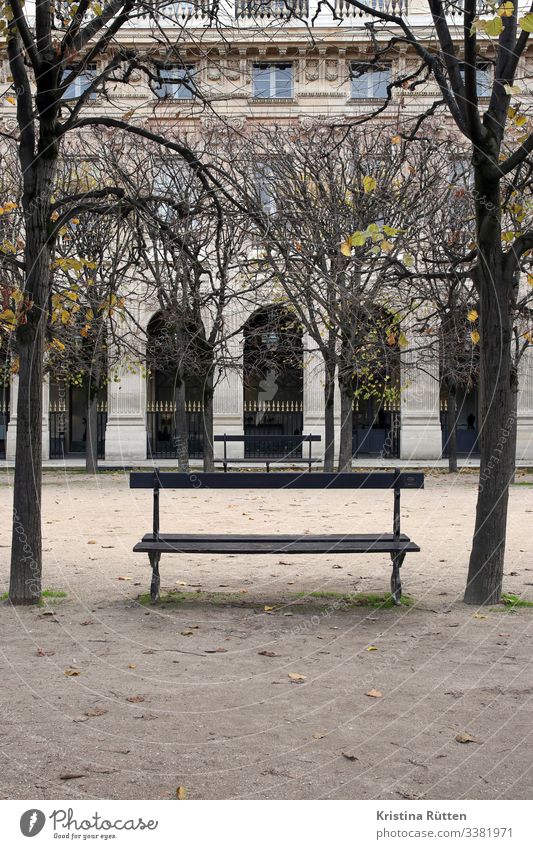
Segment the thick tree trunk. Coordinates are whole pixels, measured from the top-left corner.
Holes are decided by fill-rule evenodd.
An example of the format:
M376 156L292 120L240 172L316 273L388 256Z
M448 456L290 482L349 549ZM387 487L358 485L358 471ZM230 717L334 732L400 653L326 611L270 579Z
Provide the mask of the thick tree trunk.
M512 321L510 311L512 288L509 281L504 278L499 243L495 250L485 247L485 268L480 271L478 282L480 294L480 380L482 400L480 430L480 474L475 527L465 598L468 604L494 604L501 600L505 546L509 484L514 472L515 456L514 432L516 415L514 411L512 380L511 344Z
M353 386L351 376L346 379L339 378L339 384L341 400L341 419L338 472L351 472L352 468L352 433L353 411Z
M43 332L44 328L43 321L37 323L23 344L19 344L19 385L17 411L16 456L13 490L13 526L9 598L13 604L33 604L39 602L41 591L42 547L41 532L42 428Z
M86 473L91 474L96 474L98 470L98 396L96 388L89 384L88 393L86 439L86 450L85 465Z
M335 452L335 430L334 407L335 383L334 371L325 364L324 404L324 472L334 472Z
M214 395L213 386L213 374L211 371L205 378L203 384L203 409L202 422L203 444L203 472L215 472L214 455L213 432L214 415L213 417L213 399Z
M448 410L447 414L448 428L448 439L447 443L448 459L448 469L450 473L457 473L458 469L457 452L457 422L458 418L457 397L456 386L450 386L448 393Z
M189 473L190 469L189 464L188 430L188 423L186 407L185 384L183 379L177 377L175 388L175 403L176 407L174 415L174 422L175 442L178 464L178 471L185 473Z
M45 329L50 282L50 248L48 241L50 222L49 202L55 163L56 149L51 143L39 161L26 170L23 203L25 218L25 262L26 268L24 309L19 318L16 341L19 358L19 383L17 415L16 457L13 488L13 521L9 597L12 604L34 604L40 600L42 567L41 506L42 465L42 390Z

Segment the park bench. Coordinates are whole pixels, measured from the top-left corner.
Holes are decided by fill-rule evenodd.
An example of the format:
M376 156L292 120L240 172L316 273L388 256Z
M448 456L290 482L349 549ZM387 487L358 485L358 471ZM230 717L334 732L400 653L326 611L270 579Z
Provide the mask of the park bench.
M218 434L214 436L214 442L223 442L223 457L215 459L215 464L222 465L225 473L230 465L265 465L267 472L270 472L270 466L274 463L280 463L293 466L302 464L307 465L310 473L314 464L320 462L321 458L312 457L312 443L321 441L321 436L313 434L302 435L260 434ZM262 455L245 457L227 457L227 445L230 441L244 443L250 447L264 443L276 443L286 454L279 456ZM303 447L306 443L308 447L308 454L304 456L295 456L294 452Z
M145 535L134 547L133 552L147 552L152 570L151 599L157 602L160 585L159 563L162 554L274 554L286 556L292 554L349 554L389 553L392 561L391 593L395 604L400 604L401 588L400 569L407 553L420 551L420 547L400 531L400 498L402 489L419 489L424 487L424 474L411 472L329 473L274 472L267 475L263 472L205 473L192 474L155 471L151 472L134 472L130 474L130 489L153 489L153 532ZM393 532L368 534L268 535L214 533L208 534L160 533L159 498L161 489L177 489L196 490L203 489L240 489L244 490L273 489L305 490L352 489L392 489L394 494L393 509Z

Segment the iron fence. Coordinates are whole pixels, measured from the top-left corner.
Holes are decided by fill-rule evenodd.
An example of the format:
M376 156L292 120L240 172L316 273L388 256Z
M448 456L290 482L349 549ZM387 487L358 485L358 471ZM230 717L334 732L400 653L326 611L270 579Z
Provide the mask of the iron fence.
M177 459L177 432L175 424L175 418L176 404L171 402L156 402L148 407L146 412L147 426L147 457L157 459ZM188 429L188 440L189 458L194 459L203 459L203 405L199 402L187 402L186 410Z
M400 411L396 402L386 400L372 417L363 424L355 424L352 430L352 454L354 458L365 456L389 458L400 458L400 440L401 418ZM354 402L354 410L357 410L357 402Z
M244 456L250 458L277 457L285 459L302 457L302 445L299 439L303 432L303 403L299 401L259 401L257 402L245 402L243 427L244 437Z
M58 402L51 402L49 413L49 459L63 459L70 454L84 454L84 451L71 452L69 443L70 423L70 413L67 406ZM105 436L107 420L107 405L103 402L98 404L97 421L97 459L105 460Z
M478 456L480 452L478 429L461 426L456 428L456 451L458 456ZM449 454L448 450L449 440L449 431L447 401L445 398L441 403L440 417L442 437L442 455L443 459L447 459Z

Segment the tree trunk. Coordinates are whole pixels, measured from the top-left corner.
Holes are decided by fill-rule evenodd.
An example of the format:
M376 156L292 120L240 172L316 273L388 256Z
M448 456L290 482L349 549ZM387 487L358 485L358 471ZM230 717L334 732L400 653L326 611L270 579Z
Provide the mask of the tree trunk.
M341 399L341 421L338 472L351 472L352 468L352 433L353 411L353 402L354 396L351 375L349 375L347 379L339 378L339 384Z
M447 442L448 460L448 469L450 473L457 473L458 469L457 454L457 422L458 418L457 395L456 386L454 385L449 387L448 394L448 410L447 414L448 428L448 438Z
M50 285L51 254L48 239L50 224L49 198L52 186L56 152L51 142L41 159L26 169L23 201L25 224L25 298L16 333L16 345L19 358L19 383L17 415L16 457L13 488L13 521L9 597L12 604L35 604L40 600L42 570L41 503L42 469L42 393L45 328Z
M188 430L188 421L186 408L185 383L182 378L177 377L175 387L175 404L174 423L175 443L178 462L178 471L188 474L190 470L189 463Z
M98 397L97 390L90 378L89 379L86 427L86 446L85 469L87 474L96 474L98 470Z
M514 471L515 451L513 434L516 416L513 407L511 347L512 320L510 310L512 283L504 278L499 239L492 238L491 244L480 243L480 253L485 263L480 268L477 281L480 294L480 375L481 397L480 448L480 474L474 536L464 601L471 604L495 604L501 600L505 545L509 484Z
M213 383L213 374L212 371L205 377L203 384L203 407L202 424L203 446L203 472L215 472L214 455L213 432L214 415L213 417L213 400L214 396Z
M335 383L334 371L325 362L324 408L324 472L332 473L334 471L335 453L335 430L334 407Z

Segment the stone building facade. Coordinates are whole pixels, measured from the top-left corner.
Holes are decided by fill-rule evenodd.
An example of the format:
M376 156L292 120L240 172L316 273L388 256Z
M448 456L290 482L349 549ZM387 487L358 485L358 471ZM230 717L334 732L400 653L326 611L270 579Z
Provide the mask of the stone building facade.
M135 109L135 121L167 121L200 128L206 119L205 100L211 101L216 113L239 129L248 123L300 121L305 125L318 120L347 119L371 113L382 103L388 80L415 69L418 61L406 44L401 44L376 67L358 75L351 71L375 54L370 42L386 44L392 28L379 26L342 0L327 4L304 0L223 0L217 26L210 26L208 0L179 1L166 9L163 26L174 49L168 53L168 71L162 89L152 88L139 72L128 84L109 86L113 107L122 113ZM244 363L221 376L214 391L215 434L258 434L309 433L321 435L323 451L324 423L323 375L320 359L304 336L302 340L302 379L289 398L279 388L246 396L244 368L246 329L232 337L234 363ZM445 398L441 392L438 356L422 370L412 368L417 352L399 354L399 382L403 388L396 409L369 410L355 418L354 451L355 456L429 460L441 459L445 442ZM133 464L151 457L173 457L168 429L172 411L168 399L157 397L144 374L126 370L108 385L107 397L101 399L101 453L106 460ZM44 458L83 455L83 402L67 389L47 380L43 386L43 444ZM533 353L530 349L522 359L519 379L517 460L533 461ZM412 92L397 88L380 118L394 126L400 116L415 115L430 105L439 92L430 80ZM420 37L431 43L433 30L425 0L372 0L378 8L404 15ZM10 459L14 458L18 378L13 378L8 397L0 397L0 450ZM477 435L477 399L474 391L460 401L459 452L475 456ZM124 30L119 38L140 45L153 46L154 32L141 18ZM491 78L493 48L486 38L478 83L481 106ZM523 58L518 75L523 80L532 79L533 50ZM5 101L0 104L0 119L7 128L14 119L12 106ZM193 431L201 411L196 399L190 398L189 409ZM87 108L109 112L110 102L95 96ZM229 444L229 453L239 456L252 449L243 442ZM157 307L143 304L141 320L147 326ZM234 315L235 329L243 325L243 315ZM6 82L8 71L4 60L0 72ZM85 82L79 78L74 96Z

